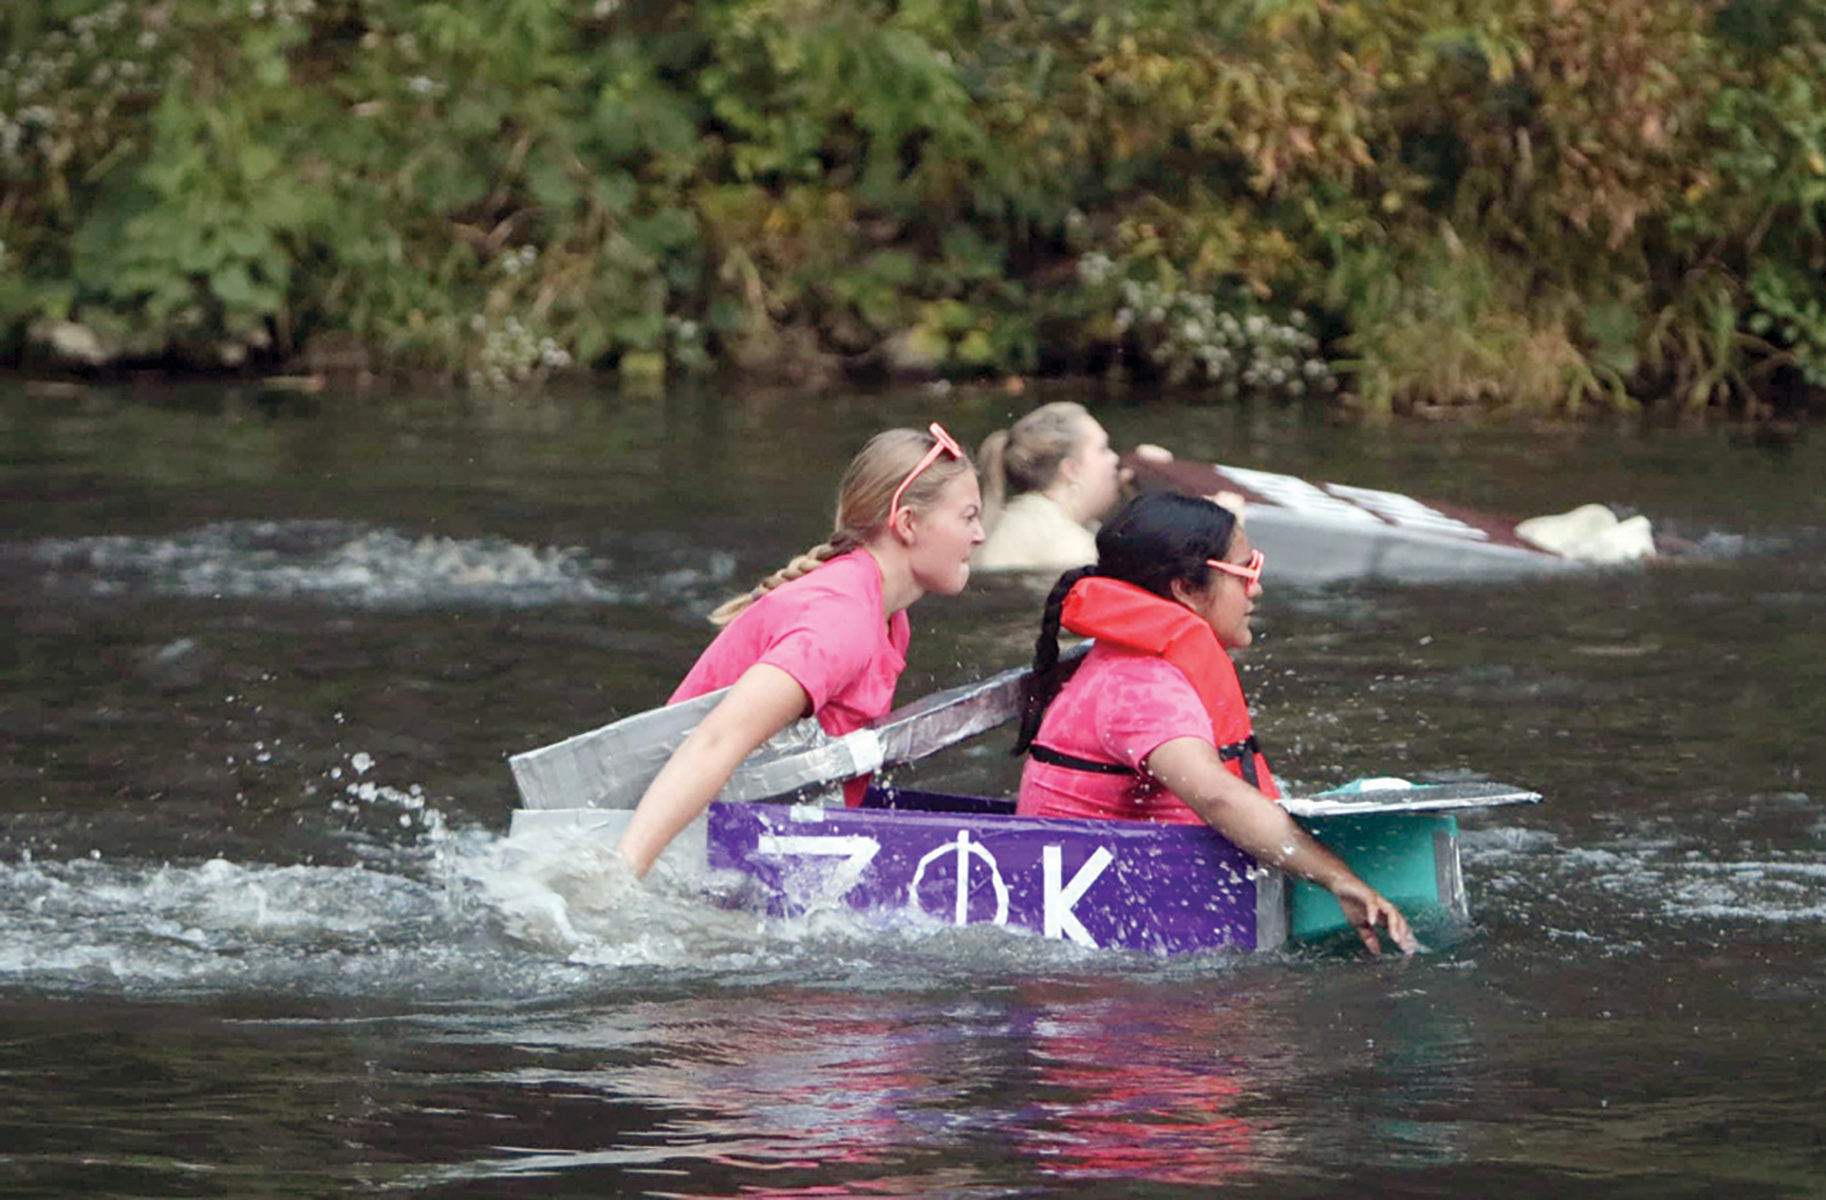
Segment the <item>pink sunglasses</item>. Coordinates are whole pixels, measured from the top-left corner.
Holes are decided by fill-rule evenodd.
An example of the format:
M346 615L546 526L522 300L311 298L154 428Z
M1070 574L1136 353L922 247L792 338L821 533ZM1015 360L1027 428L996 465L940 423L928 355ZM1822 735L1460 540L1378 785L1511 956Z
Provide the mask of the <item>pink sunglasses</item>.
M1246 580L1246 586L1258 584L1262 574L1266 555L1259 549L1254 549L1247 564L1241 566L1218 559L1207 559L1207 565Z
M929 433L934 439L934 444L919 461L895 490L891 499L889 520L891 524L900 510L900 501L903 494L916 478L936 461L941 452L947 452L960 461L966 456L955 439L936 422L929 424Z

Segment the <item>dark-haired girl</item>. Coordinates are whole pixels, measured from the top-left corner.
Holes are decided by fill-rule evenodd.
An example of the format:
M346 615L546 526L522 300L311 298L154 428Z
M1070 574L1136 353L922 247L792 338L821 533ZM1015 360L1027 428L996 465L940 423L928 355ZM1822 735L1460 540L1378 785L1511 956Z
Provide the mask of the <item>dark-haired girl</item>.
M1327 888L1371 951L1380 953L1379 929L1405 952L1416 946L1403 914L1308 834L1274 800L1280 795L1254 734L1240 683L1227 650L1247 646L1264 561L1231 511L1205 499L1164 493L1143 496L1122 507L1097 534L1098 563L1064 573L1049 596L1036 649L1033 684L1015 753L1027 752L1017 810L1026 815L1206 824L1257 860ZM1075 671L1058 663L1059 629L1096 640Z

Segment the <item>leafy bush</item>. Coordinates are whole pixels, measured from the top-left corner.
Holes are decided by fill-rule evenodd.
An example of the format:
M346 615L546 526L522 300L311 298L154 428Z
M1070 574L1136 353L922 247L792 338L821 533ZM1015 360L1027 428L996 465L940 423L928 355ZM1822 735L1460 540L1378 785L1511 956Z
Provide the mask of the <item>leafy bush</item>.
M1820 385L1826 350L1826 0L1732 0L1688 7L1623 0L1392 0L1372 5L1299 0L1081 0L1043 5L930 0L187 0L15 0L0 17L0 341L18 361L42 344L84 344L98 361L175 358L206 366L283 363L321 340L359 341L380 364L455 372L478 386L510 386L563 367L821 372L832 362L904 361L951 374L1123 367L1229 395L1299 395L1342 375L1364 411L1505 406L1554 413L1639 401L1762 412L1778 370Z

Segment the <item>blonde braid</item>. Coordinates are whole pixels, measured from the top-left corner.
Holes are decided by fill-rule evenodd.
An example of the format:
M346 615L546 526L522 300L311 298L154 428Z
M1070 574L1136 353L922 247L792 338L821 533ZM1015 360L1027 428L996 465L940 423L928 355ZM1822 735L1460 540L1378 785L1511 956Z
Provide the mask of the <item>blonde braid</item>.
M709 621L718 628L726 626L751 604L767 593L784 584L808 574L831 559L856 547L860 543L835 532L830 540L815 546L790 560L785 566L762 579L753 589L727 600L710 614Z

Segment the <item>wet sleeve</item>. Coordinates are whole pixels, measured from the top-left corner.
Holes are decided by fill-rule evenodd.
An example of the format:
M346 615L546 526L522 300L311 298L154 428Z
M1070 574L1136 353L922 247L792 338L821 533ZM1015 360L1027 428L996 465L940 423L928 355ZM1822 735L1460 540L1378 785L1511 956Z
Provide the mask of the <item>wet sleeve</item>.
M1168 741L1189 736L1215 746L1212 723L1193 685L1179 669L1162 659L1150 658L1124 663L1120 671L1113 672L1099 698L1098 725L1102 748L1110 757L1138 770L1152 752Z

